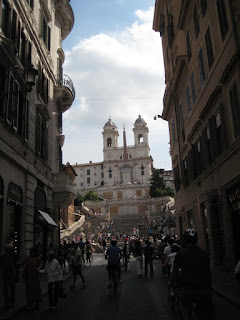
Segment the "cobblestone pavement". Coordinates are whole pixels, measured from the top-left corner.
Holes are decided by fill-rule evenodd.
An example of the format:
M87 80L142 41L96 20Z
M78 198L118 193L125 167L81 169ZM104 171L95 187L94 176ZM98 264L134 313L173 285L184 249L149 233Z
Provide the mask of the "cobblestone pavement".
M59 300L59 304L56 310L47 310L47 296L46 294L39 310L30 312L23 310L13 318L18 320L37 319L52 320L59 319L104 320L158 320L175 320L180 319L178 313L172 311L168 303L167 294L167 281L162 274L159 260L154 260L154 275L153 279L144 277L137 278L134 258L132 258L127 271L122 270L122 282L116 296L107 287L107 279L106 262L102 254L94 255L92 266L84 266L83 271L86 281L87 287L85 290L79 278L74 289L69 289L72 279L70 278L64 282L67 289L67 298ZM219 295L214 294L214 304L216 312L216 320L239 320L240 310Z

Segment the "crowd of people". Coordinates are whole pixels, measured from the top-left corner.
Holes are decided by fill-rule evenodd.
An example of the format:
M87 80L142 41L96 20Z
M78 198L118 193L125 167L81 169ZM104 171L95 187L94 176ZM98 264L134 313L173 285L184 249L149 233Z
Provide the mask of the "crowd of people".
M187 229L182 236L182 241L176 240L176 237L163 236L159 242L158 239L148 236L141 238L134 236L130 236L124 234L122 250L117 245L117 239L108 239L104 237L101 242L102 249L106 259L108 260L108 287L112 288L112 269L118 270L119 280L121 279L121 268L127 270L130 256L135 258L136 274L138 278L151 276L151 279L154 275L153 261L156 256L161 260L160 266L164 275L169 280L169 285L178 295L184 318L188 320L188 315L192 301L196 300L205 305L211 303L211 273L210 262L208 254L197 246L198 235L194 229ZM84 288L86 288L86 282L82 270L83 264L91 266L91 257L94 250L90 241L81 239L78 243L64 241L56 252L51 244L43 258L39 253L37 246L33 247L30 251L24 262L23 278L25 283L27 307L30 311L38 308L39 304L42 300L42 295L39 276L46 273L48 284L49 308L54 310L57 306L59 296L65 297L66 293L63 284L63 273L69 271L73 272L71 289L75 287L78 275L82 282ZM15 304L15 283L17 271L17 262L13 244L8 243L5 248L5 253L0 259L1 272L3 276L3 293L6 308L13 308ZM240 262L238 262L235 272L236 277L239 282L240 266Z

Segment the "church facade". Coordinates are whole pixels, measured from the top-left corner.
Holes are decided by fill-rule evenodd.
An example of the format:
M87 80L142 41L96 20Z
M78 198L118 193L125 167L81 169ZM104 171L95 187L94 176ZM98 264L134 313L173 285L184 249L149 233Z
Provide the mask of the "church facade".
M134 145L130 146L127 145L125 128L123 131L123 146L119 148L118 143L119 132L117 127L111 119L109 119L103 128L103 162L72 165L77 175L75 182L76 186L78 192L84 194L90 190L92 190L97 193L106 200L122 200L146 198L149 193L149 182L151 175L153 163L148 142L148 129L147 124L141 116L139 115L134 124L133 130L134 136Z

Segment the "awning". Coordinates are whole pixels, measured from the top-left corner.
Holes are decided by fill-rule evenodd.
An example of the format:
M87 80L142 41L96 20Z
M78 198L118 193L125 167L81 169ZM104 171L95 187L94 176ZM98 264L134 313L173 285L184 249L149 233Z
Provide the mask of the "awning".
M48 213L44 212L45 211L38 210L39 212L46 221L47 223L54 226L58 226Z

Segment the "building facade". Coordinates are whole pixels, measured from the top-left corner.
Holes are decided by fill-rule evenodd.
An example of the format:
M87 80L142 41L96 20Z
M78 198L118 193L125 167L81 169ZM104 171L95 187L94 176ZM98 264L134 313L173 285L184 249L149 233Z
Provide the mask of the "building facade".
M105 124L102 132L103 138L103 162L83 164L84 165L72 165L77 174L76 183L77 191L86 193L89 190L93 190L104 198L111 200L112 199L126 199L147 196L149 191L149 184L152 168L152 159L150 155L150 150L148 142L148 128L146 123L140 115L135 122L133 130L135 144L132 146L127 146L125 128L123 132L123 146L118 148L118 139L119 133L117 127L110 118L106 124ZM122 188L126 192L120 192Z
M69 0L0 0L1 7L0 16L0 159L0 254L4 251L5 242L13 241L19 261L22 261L33 245L38 244L40 251L43 255L50 243L57 246L59 242L59 212L72 203L76 195L74 185L75 173L70 164L62 166L62 149L64 138L62 131L62 114L70 108L75 97L74 87L70 78L63 74L62 67L64 60L64 53L62 49L62 42L68 35L72 29L74 21L74 17Z
M212 264L227 269L232 270L240 256L240 192L240 96L240 3L236 1L217 0L171 1L156 0L153 27L155 31L160 32L162 42L165 70L165 79L166 87L163 99L163 111L162 116L169 124L171 154L176 194L175 198L176 218L178 232L179 236L186 227L195 227L199 234L199 244L210 253Z

